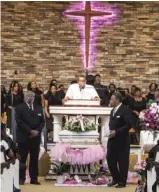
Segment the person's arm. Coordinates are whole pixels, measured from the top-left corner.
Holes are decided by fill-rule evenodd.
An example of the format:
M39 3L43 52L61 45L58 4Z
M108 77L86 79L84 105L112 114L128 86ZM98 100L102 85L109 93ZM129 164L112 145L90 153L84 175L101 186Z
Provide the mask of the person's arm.
M92 87L91 91L92 99L99 100L100 100L99 96L97 92L93 86Z
M17 125L19 128L21 130L27 134L30 135L32 130L23 120L21 116L21 112L19 108L15 107L15 113L16 111L15 116L15 117Z
M12 101L11 97L11 93L8 93L6 97L6 107L10 109L12 108L11 99Z
M125 123L125 125L121 127L116 130L115 129L116 135L117 135L121 134L126 131L129 131L131 129L132 125L132 114L131 110L127 109L126 110L124 113L124 118L123 116Z
M73 90L71 85L70 85L67 91L65 96L62 100L62 103L65 103L65 101L72 99L72 93L73 95L72 90Z
M40 114L41 112L40 124L38 128L35 130L38 131L40 134L43 128L44 128L45 122L44 115L41 107L41 111Z
M67 91L64 99L67 98L72 98L72 96L73 92L72 94L73 89L72 85L70 85Z
M45 105L45 101L44 96L45 95L41 94L41 104L43 108Z
M45 113L48 119L49 117L50 119L50 115L48 111L48 101L49 100L45 99Z

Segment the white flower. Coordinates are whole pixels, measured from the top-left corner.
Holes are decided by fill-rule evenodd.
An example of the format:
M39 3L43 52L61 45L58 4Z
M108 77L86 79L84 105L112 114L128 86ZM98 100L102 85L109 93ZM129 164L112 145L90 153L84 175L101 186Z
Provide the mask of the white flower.
M147 123L146 125L148 128L149 124L149 123Z

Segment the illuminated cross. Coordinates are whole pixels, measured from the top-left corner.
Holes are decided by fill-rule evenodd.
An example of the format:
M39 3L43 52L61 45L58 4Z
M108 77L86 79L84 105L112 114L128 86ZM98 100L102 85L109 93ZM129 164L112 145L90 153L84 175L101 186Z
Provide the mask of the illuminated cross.
M88 68L89 60L89 52L90 38L91 22L91 17L99 16L112 15L112 12L108 12L96 11L91 9L91 3L87 1L85 5L85 10L78 11L66 12L65 13L66 15L79 16L83 16L85 19L85 49L86 69Z

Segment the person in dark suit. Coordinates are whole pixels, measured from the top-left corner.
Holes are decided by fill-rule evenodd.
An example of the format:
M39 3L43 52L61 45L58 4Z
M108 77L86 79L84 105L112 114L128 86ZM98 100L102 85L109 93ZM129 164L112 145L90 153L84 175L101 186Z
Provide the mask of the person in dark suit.
M101 105L104 106L108 106L109 102L109 94L107 86L101 84L101 77L98 73L97 75L96 73L95 78L94 86L101 100Z
M29 175L30 173L31 182L29 183L39 185L41 184L38 181L38 161L40 145L41 136L41 132L44 126L45 120L44 122L44 117L42 109L42 107L38 105L35 105L34 101L35 97L35 93L31 91L29 91L25 93L24 98L24 103L21 104L16 107L16 119L17 125L16 136L16 140L18 144L18 152L21 157L20 163L24 165L26 164L28 153L30 154ZM20 169L20 184L23 185L25 181L25 169L23 168L24 169Z
M109 139L108 138L107 153L107 160L109 169L113 179L112 183L109 184L109 186L117 185L116 188L121 188L126 187L127 176L128 172L129 162L129 153L130 149L129 132L132 126L132 114L131 110L122 104L122 96L119 92L115 92L111 97L110 103L112 107L114 107L111 112L110 117L109 127L110 131L108 135Z

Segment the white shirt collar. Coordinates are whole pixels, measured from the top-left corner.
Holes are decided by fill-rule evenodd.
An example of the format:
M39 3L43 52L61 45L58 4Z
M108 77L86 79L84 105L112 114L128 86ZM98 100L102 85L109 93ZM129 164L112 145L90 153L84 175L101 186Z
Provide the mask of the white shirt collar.
M122 104L121 102L117 107L114 108L114 111L117 112L117 111Z
M26 101L27 106L30 108L31 105L33 111L34 108L33 107L33 104L29 105Z

